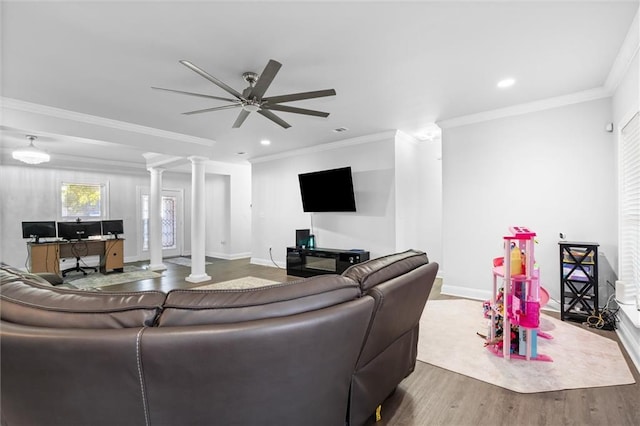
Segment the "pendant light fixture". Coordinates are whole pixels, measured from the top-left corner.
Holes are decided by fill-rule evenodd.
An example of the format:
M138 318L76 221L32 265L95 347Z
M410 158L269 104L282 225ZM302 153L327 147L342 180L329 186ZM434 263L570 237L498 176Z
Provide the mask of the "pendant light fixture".
M17 160L21 161L28 164L39 164L45 162L50 162L50 155L34 146L34 141L38 137L31 135L26 136L30 142L29 146L23 149L14 150L12 153L12 157Z

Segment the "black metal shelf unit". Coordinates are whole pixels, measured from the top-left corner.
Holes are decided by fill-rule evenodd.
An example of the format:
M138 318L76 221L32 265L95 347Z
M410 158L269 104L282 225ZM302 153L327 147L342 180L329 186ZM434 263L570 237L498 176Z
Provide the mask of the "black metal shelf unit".
M561 319L583 321L599 311L598 292L598 243L571 242L559 241L560 253L561 312Z

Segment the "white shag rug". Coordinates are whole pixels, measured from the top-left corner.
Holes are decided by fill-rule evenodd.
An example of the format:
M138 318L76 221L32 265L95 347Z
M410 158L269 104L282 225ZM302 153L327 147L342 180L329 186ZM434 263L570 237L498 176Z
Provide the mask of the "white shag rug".
M185 257L177 257L173 258L167 258L163 259L163 262L166 262L175 264L188 267L191 267L191 258ZM205 265L211 264L211 262L205 261Z
M484 345L485 340L476 333L487 334L488 320L483 317L482 302L467 300L429 300L421 317L418 350L418 360L511 390L522 393L528 393L630 384L636 383L617 342L584 329L575 323L563 322L542 313L540 330L553 336L550 340L538 337L537 344L538 354L550 355L552 362L505 359L490 352Z
M156 278L161 276L161 274L148 270L131 266L125 266L122 273L118 272L111 272L105 275L98 273L90 273L85 277L65 279L64 283L79 289L84 289L99 288L119 284L147 279Z
M250 276L241 278L222 282L207 284L201 286L193 287L193 289L201 290L208 289L216 290L223 289L247 289L261 287L279 283L276 281L271 280Z

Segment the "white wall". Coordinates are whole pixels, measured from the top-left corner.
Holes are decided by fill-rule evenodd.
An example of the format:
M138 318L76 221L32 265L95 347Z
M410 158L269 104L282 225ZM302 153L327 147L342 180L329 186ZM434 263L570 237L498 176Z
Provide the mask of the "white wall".
M229 254L230 230L230 216L228 207L230 203L230 176L226 175L206 175L205 180L205 186L206 234L205 244L207 256L222 258L226 258Z
M440 263L440 274L443 270L442 247L442 177L441 144L440 139L432 141L419 141L399 131L396 137L396 189L396 251L402 251L408 249L418 249L426 252L430 260Z
M599 100L443 130L443 253L447 268L443 292L481 299L490 297L492 259L503 254L502 238L511 225L527 226L538 234L535 255L541 271L541 282L555 300L559 300L558 233L564 232L570 241L596 241L608 258L615 258L617 249L614 135L604 130L606 123L611 122L611 98Z
M150 180L147 171L136 174L125 174L52 169L40 166L13 166L1 165L0 170L0 193L2 202L0 206L0 260L23 269L27 260L26 240L22 239L20 222L32 220L59 220L59 188L61 182L107 183L109 188L109 217L124 219L125 237L124 255L126 262L148 259L148 253L141 253L138 234L138 188L148 188ZM251 242L249 237L250 233L250 166L233 166L225 175L207 175L206 183L208 212L206 229L207 253L220 251L220 242L225 241L223 255L229 258L248 255ZM183 190L184 196L184 212L183 253L190 254L191 177L189 173L165 171L163 177L163 188ZM229 195L230 182L236 182L233 196ZM239 226L243 231L237 232Z
M262 264L271 264L269 248L276 263L284 267L287 247L295 245L295 230L311 228L312 221L317 246L325 248L351 249L356 248L370 251L372 257L390 253L395 250L395 218L394 133L388 133L382 139L363 144L349 144L333 149L315 152L306 152L284 158L277 158L253 163L252 172L253 213L252 262ZM350 166L352 170L357 212L343 213L303 213L298 180L298 173Z
M285 266L286 248L295 244L295 229L311 228L312 219L317 247L346 249L357 248L369 251L372 258L411 248L427 251L431 260L440 261L441 257L441 181L438 143L419 142L396 131L368 137L342 141L322 150L301 151L288 157L262 159L253 163L252 183L253 191L253 263L272 265L269 251L271 247L273 260L280 266ZM351 213L303 213L298 180L298 173L350 166L352 170L357 212Z

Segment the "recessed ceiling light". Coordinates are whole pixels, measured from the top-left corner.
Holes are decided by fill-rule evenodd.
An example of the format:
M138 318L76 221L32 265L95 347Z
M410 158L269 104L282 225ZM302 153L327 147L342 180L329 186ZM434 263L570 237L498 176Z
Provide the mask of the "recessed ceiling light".
M502 80L497 83L497 87L500 88L507 88L513 86L515 83L515 79L511 78L507 78Z
M265 146L267 146L271 144L270 140L269 140L264 139L260 141L261 144Z

